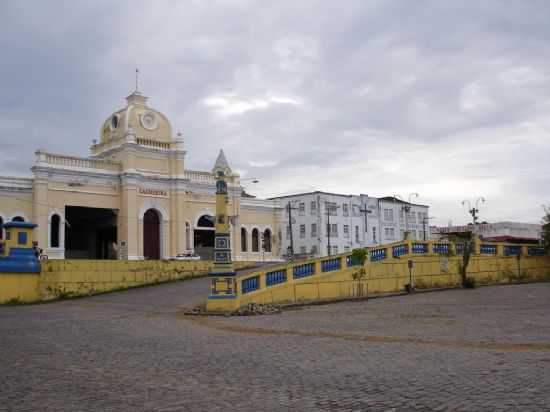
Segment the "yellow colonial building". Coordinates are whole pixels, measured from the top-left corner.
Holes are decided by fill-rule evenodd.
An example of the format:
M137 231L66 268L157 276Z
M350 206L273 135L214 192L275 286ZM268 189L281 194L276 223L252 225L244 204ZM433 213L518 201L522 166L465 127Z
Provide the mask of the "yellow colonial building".
M36 222L35 239L50 259L76 258L93 259L169 259L192 250L204 259L212 259L214 247L216 186L213 170L224 170L228 188L231 251L235 260L277 260L280 255L279 201L258 199L245 195L238 175L233 172L221 150L211 172L185 169L186 153L182 136L173 134L170 122L163 114L147 105L147 98L137 91L127 97L126 107L111 114L101 126L99 138L91 147L91 156L83 157L55 154L42 150L37 150L31 178L0 177L0 224L10 221Z

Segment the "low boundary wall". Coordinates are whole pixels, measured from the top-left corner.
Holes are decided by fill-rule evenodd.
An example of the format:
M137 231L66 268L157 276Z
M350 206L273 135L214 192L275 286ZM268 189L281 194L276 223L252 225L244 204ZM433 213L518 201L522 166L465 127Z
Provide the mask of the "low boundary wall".
M0 304L13 303L28 303L68 297L86 296L111 291L178 280L190 279L207 275L212 265L212 261L133 261L111 260L54 260L41 263L41 273L0 273ZM252 267L254 262L235 262L236 269L242 269Z
M303 303L358 298L375 295L403 292L411 280L416 289L434 289L460 286L461 282L461 273L463 245L445 242L409 240L369 250L368 259L364 264L364 276L356 276L361 268L353 263L350 253L335 256L267 267L231 278L222 276L210 277L210 294L206 308L212 312L223 312L235 310L248 303L273 304ZM474 242L466 275L478 284L497 284L534 281L550 281L550 256L545 256L541 247L505 244L483 244L478 240ZM408 261L413 263L410 275Z

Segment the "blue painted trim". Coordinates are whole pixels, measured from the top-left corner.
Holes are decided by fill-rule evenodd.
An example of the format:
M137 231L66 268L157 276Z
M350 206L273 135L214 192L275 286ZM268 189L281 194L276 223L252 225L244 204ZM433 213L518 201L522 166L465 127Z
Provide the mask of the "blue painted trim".
M4 229L13 228L27 228L32 229L38 226L38 225L33 223L27 222L17 222L9 221L9 222L2 224L0 227L3 227Z
M32 248L17 248L11 247L9 256L0 258L0 272L15 273L41 273L41 268Z
M208 276L211 277L228 276L234 276L238 273L234 272L210 272L209 271Z
M232 296L228 295L230 296L210 296L209 295L208 300L214 300L231 299L236 299L236 296Z

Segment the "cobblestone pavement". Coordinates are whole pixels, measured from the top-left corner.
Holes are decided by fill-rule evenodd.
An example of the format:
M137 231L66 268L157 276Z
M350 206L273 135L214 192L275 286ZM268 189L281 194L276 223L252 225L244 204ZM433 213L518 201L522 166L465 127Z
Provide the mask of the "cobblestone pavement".
M0 411L7 411L307 411L550 411L550 284L486 287L473 290L453 290L292 309L278 315L250 317L192 317L183 315L184 308L199 303L206 289L206 279L188 281L47 304L0 308Z

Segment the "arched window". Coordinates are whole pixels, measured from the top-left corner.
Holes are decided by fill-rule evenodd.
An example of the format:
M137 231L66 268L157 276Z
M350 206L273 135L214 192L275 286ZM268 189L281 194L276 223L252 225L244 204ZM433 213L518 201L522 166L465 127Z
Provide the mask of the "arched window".
M1 226L4 222L2 217L0 215L0 240L4 239L3 238L3 228Z
M264 246L264 251L269 252L271 252L271 230L269 229L265 229L264 234L263 244Z
M241 228L241 251L243 252L247 252L247 231L245 227Z
M214 216L204 215L200 217L196 226L204 228L205 227L210 228L214 228Z
M252 231L252 252L258 252L259 250L259 232L257 228L254 228Z
M11 219L12 222L23 222L25 221L23 217L19 216L16 216Z
M56 248L60 247L60 219L59 215L55 214L51 216L50 223L50 247L52 248Z

